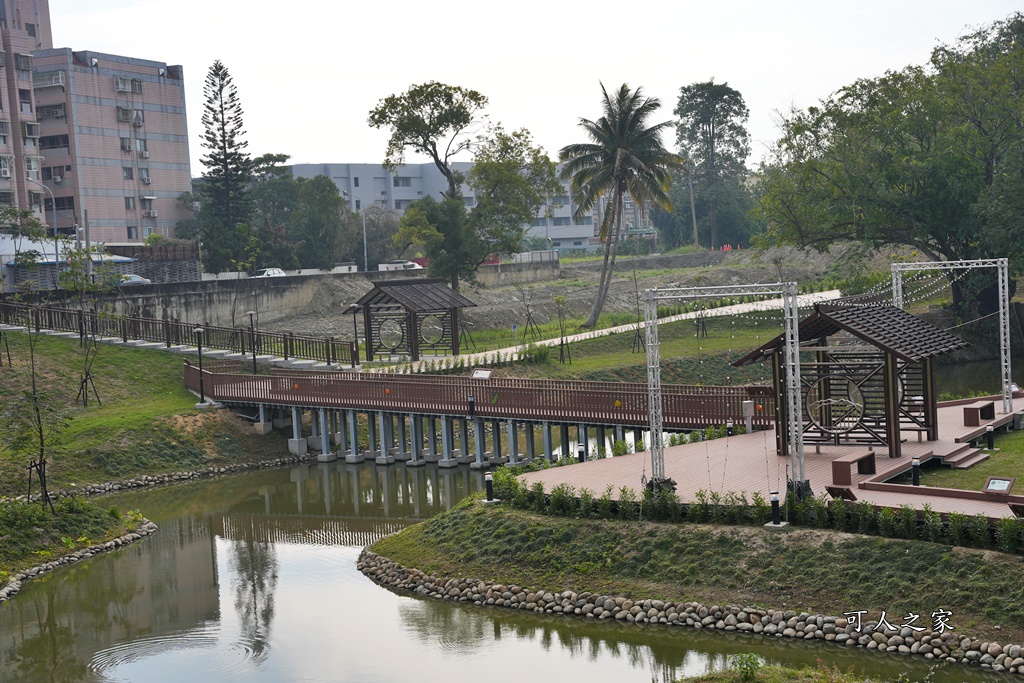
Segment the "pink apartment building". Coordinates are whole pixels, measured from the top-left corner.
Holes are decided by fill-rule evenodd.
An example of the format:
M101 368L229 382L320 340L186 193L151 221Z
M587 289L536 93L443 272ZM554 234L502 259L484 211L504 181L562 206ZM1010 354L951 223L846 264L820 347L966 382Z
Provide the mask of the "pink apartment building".
M0 202L36 211L46 225L73 236L76 226L83 226L87 209L92 240L114 243L140 242L152 233L172 237L177 221L189 217L189 211L178 206L178 197L191 189L184 89L181 67L142 59L53 47L47 0L0 0L0 34L3 56L0 103Z

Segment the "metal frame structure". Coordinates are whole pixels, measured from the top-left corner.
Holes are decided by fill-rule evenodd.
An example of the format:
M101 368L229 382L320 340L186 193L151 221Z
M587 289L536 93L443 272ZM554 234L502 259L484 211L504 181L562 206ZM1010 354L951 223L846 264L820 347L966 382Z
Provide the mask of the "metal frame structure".
M649 417L651 436L652 485L656 488L662 487L666 481L664 457L662 401L658 331L658 306L660 302L731 296L764 295L782 295L785 343L783 362L786 386L787 420L786 428L789 436L790 454L793 462L794 492L798 491L798 482L805 481L799 353L798 308L797 304L798 288L795 282L766 284L660 289L644 289L643 296L645 319Z
M903 305L902 281L904 271L940 270L946 271L965 268L969 269L987 267L998 268L999 325L1003 413L1008 414L1013 411L1012 398L1011 356L1009 328L1008 258L986 259L905 263L891 263L892 283L892 298L893 306L902 309Z

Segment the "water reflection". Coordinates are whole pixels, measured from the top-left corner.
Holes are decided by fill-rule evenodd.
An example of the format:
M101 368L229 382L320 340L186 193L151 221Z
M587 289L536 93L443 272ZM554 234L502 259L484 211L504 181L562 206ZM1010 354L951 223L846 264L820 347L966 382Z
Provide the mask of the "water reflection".
M482 675L481 662L516 662L515 666L487 666L486 678L493 683L520 681L523 671L545 671L544 679L579 678L595 681L663 681L724 666L728 654L755 651L773 661L813 666L817 658L892 678L915 665L918 679L926 673L925 663L804 643L527 614L420 599L378 588L354 569L359 550L382 536L449 507L483 486L482 473L462 468L446 470L334 463L312 464L119 494L111 501L123 509L139 508L160 525L161 531L141 542L28 583L18 597L0 607L0 681L157 681L180 680L257 681L375 681L402 683L411 680L477 681ZM984 673L952 669L949 681L986 680Z

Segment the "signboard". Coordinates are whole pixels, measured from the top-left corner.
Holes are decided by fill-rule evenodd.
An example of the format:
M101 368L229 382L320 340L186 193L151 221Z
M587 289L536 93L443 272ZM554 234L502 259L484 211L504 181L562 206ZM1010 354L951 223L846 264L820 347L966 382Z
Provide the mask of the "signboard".
M1009 494L1015 482L1015 477L989 477L983 489L985 493Z

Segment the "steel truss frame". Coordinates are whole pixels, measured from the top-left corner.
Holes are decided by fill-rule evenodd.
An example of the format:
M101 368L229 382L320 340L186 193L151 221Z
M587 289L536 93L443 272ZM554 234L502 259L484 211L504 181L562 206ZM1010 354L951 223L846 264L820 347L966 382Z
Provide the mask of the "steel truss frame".
M1011 354L1009 328L1008 258L986 259L905 263L892 263L891 267L893 307L903 308L902 278L905 271L973 269L974 268L993 267L998 269L999 325L1003 414L1007 414L1013 412L1012 397Z
M652 483L656 489L666 481L664 457L662 399L658 334L658 306L661 302L732 296L763 295L782 295L785 341L783 364L786 387L787 423L786 428L789 436L790 454L793 464L793 485L795 494L799 483L805 481L801 388L799 354L798 285L794 282L747 285L656 289L643 290L645 320L649 418L651 435L651 457Z

